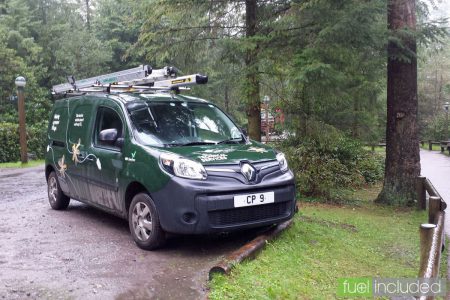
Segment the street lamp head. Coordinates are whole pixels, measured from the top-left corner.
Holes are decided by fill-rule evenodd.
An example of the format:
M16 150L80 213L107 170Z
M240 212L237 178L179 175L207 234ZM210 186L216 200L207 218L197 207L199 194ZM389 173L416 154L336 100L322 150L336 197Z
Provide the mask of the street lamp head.
M265 95L263 99L263 102L267 104L268 103L270 102L270 97L266 95Z
M447 112L448 110L450 105L449 102L445 102L444 107Z
M26 79L22 76L20 76L15 79L15 84L18 88L22 88L25 87L26 83Z

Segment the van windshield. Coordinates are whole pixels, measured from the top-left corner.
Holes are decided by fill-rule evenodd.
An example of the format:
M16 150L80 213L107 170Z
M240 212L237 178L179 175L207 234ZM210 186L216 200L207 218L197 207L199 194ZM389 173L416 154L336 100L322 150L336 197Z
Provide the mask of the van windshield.
M199 145L229 143L243 143L245 140L240 131L230 119L219 109L215 106L208 103L176 102L163 101L165 102L149 102L145 105L129 111L133 124L136 129L138 138L143 144L150 145L178 146Z

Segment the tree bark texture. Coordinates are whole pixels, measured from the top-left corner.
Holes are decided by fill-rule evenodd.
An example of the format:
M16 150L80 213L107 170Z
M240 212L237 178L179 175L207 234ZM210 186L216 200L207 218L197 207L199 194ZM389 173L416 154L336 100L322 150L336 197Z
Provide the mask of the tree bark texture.
M416 199L415 186L416 179L420 174L420 165L419 144L417 120L418 103L417 90L417 74L416 43L414 34L396 34L401 30L407 30L414 33L416 28L416 11L415 0L388 0L388 25L391 33L401 38L402 45L411 51L407 53L391 40L388 45L387 90L387 117L386 136L387 146L386 151L385 174L383 189L378 197L377 202L400 205L412 205ZM400 55L409 59L399 59Z
M248 122L248 133L250 138L257 141L261 141L261 120L260 97L257 59L258 49L257 45L253 46L248 46L245 57L246 73L245 93L246 97L246 110ZM246 38L249 40L257 34L257 0L245 0L246 10Z
M85 0L86 10L86 18L87 28L89 32L91 29L91 15L90 4L90 0Z

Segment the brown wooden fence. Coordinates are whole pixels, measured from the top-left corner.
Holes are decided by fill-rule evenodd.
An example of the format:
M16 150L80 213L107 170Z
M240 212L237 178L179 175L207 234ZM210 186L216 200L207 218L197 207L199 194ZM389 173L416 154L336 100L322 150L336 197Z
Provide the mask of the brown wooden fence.
M433 185L430 180L420 175L417 180L416 190L417 189L418 204L420 209L428 209L428 222L420 225L420 261L419 278L438 278L440 265L441 254L444 248L445 240L444 228L446 203ZM433 297L422 297L419 299L433 299ZM427 194L429 194L427 206Z
M431 141L433 140L423 141L424 140L420 141L421 146L424 147L426 142L428 145L428 149L431 150L432 150L433 145L438 145L440 146L440 150L441 152L448 151L450 156L450 141ZM367 144L366 146L370 146L372 151L375 151L375 147L386 147L386 142L382 141L383 142Z

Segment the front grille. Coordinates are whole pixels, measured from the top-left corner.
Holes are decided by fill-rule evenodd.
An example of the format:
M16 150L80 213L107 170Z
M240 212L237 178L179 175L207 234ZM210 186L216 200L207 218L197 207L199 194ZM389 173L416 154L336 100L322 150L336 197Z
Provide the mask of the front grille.
M288 202L283 202L247 207L228 209L224 210L212 211L209 212L209 217L210 221L213 226L219 226L237 224L258 221L262 221L268 219L283 217L289 215L289 205L290 201Z

